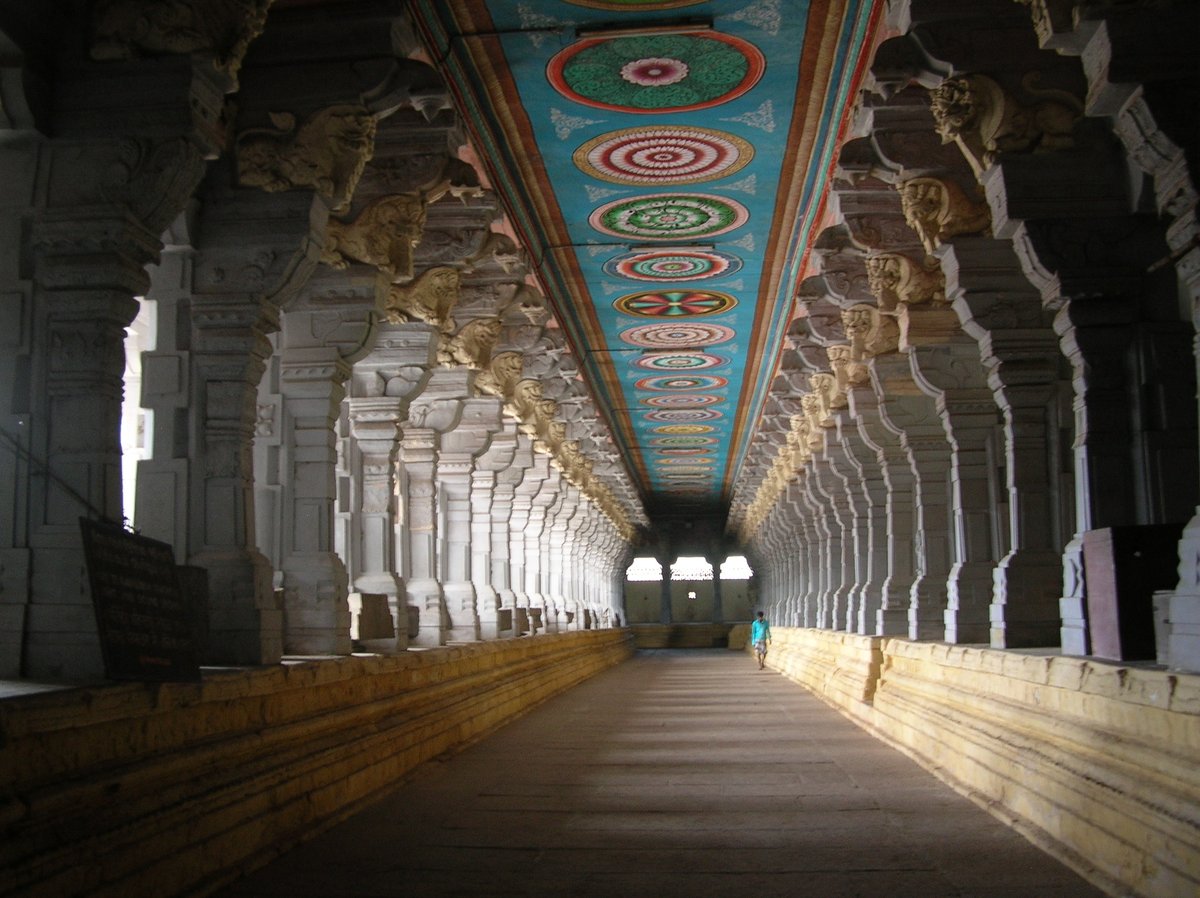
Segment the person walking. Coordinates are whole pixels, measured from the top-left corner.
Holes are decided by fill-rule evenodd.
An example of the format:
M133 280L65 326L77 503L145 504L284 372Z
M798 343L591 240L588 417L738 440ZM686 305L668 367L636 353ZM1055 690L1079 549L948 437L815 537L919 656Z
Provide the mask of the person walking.
M760 671L765 668L765 659L767 652L767 647L771 640L770 624L765 618L763 611L757 611L757 618L753 621L751 631L751 640Z

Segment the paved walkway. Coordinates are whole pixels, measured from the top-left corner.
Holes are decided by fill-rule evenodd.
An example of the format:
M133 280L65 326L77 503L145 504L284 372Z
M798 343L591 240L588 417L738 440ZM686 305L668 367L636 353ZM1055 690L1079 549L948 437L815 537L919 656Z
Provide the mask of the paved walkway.
M775 672L757 670L750 656L725 650L651 650L549 702L458 755L424 766L411 781L368 809L222 892L223 898L385 898L429 898L511 896L649 898L866 898L1098 898L1099 892L905 758Z

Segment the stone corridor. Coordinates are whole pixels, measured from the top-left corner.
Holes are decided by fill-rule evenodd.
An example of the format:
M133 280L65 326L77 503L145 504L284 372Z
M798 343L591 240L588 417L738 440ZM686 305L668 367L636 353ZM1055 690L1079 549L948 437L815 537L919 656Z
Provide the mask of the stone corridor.
M774 671L758 672L748 655L720 650L654 650L596 676L456 755L434 760L377 803L219 893L220 898L382 898L386 896L566 896L818 898L888 895L892 898L1083 898L1103 894L906 758Z

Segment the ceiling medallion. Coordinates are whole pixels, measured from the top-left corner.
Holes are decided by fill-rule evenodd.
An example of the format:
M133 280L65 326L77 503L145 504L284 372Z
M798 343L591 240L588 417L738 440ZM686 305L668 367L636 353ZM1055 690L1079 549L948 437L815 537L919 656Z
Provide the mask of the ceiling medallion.
M727 378L711 375L669 376L645 377L635 383L635 388L650 391L700 390L719 389L728 386Z
M749 213L745 207L733 200L717 196L702 194L656 194L647 196L619 200L606 204L593 212L589 218L589 224L598 231L612 236L645 240L672 240L702 238L720 235L738 228L749 219Z
M726 401L726 397L713 394L668 394L641 399L641 404L656 408L697 408L719 404Z
M703 109L722 104L746 93L757 83L766 68L763 54L746 40L715 32L652 34L615 37L590 37L579 40L553 57L547 67L547 77L553 87L567 99L592 107L630 113L654 113Z
M694 447L702 447L715 445L719 442L718 438L712 437L690 436L676 436L674 437L659 437L651 440L651 445L657 447L672 447L660 451L683 452L702 452L710 450Z
M707 456L692 456L690 457L673 458L669 457L656 460L656 464L662 466L672 466L672 470L679 471L682 466L689 466L706 467L715 464L715 458Z
M682 435L686 435L705 434L714 432L716 428L710 425L692 424L670 424L653 428L654 432L663 434Z
M717 345L733 339L736 333L732 328L716 324L687 322L681 323L640 325L626 330L620 333L620 338L623 342L638 346L669 349L674 348Z
M742 268L743 262L736 256L727 253L710 250L676 249L663 249L632 252L615 257L604 264L603 269L608 276L651 281L691 281L734 274Z
M716 420L724 417L723 412L714 409L704 408L697 409L669 409L657 410L644 413L644 418L649 421L657 423L679 423Z
M654 450L655 455L666 457L688 456L692 457L701 456L705 453L715 451L712 447L699 447L697 448L663 448Z
M618 298L613 305L618 311L637 316L662 318L703 316L726 312L738 304L735 298L727 294L709 291L666 290L631 294Z
M730 361L727 357L701 352L681 352L679 353L659 353L643 356L635 360L634 364L640 368L658 371L670 371L697 370L727 366Z
M753 157L755 151L748 142L732 134L715 130L690 127L654 127L610 132L590 140L575 151L573 158L575 165L586 174L613 183L647 186L702 183L731 175L741 170Z

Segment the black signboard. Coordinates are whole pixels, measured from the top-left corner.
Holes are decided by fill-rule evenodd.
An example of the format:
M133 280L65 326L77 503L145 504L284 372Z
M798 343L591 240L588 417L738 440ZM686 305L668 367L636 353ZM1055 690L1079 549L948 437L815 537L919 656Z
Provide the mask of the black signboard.
M106 674L110 679L152 681L198 681L200 677L196 647L195 614L181 586L171 545L128 532L118 525L81 518L83 544Z

